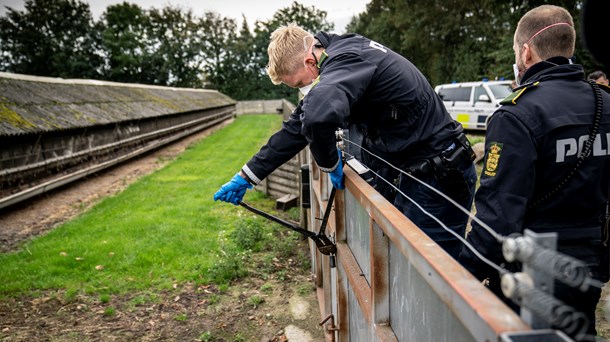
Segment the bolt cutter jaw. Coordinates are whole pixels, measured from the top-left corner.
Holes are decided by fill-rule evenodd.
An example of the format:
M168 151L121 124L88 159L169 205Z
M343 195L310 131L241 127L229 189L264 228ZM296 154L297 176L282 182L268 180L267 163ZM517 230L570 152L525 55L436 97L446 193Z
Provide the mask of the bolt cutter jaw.
M310 238L315 242L317 248L322 254L327 255L336 254L337 250L336 245L325 235L316 235Z

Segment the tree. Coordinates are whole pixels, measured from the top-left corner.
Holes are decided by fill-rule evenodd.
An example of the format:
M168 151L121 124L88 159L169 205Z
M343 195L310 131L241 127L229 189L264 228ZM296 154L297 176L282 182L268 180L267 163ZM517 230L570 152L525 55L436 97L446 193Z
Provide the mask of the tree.
M0 59L0 67L6 71L43 76L99 78L103 58L97 52L99 48L99 40L93 28L93 21L88 4L77 0L25 0L25 11L19 11L9 8L5 17L0 17L0 39L2 43Z
M206 74L208 78L206 87L216 88L220 91L228 90L232 93L225 93L232 97L239 94L239 84L244 81L239 72L245 72L246 66L241 66L235 62L238 53L235 49L237 38L237 27L235 19L224 18L214 12L206 12L204 18L200 19L199 25L200 29L200 33L203 37L203 46L202 50Z
M230 40L226 43L227 50L223 59L215 64L215 68L207 69L211 88L213 87L237 100L245 100L256 99L258 88L256 81L258 78L257 72L258 68L254 62L254 52L252 49L254 38L250 31L248 23L244 16L238 36L232 36Z
M182 9L178 7L166 6L161 10L151 9L150 14L150 21L146 32L149 39L147 46L147 55L150 57L143 66L154 73L152 83L180 87L199 87L203 86L203 80L200 76L202 67L206 38L202 36L201 27L190 9Z
M284 86L273 86L266 73L266 67L268 63L267 49L271 33L280 26L294 21L312 33L322 30L330 30L333 26L326 21L327 12L293 2L291 6L277 11L270 21L255 21L254 33L251 33L245 17L238 35L236 30L235 21L231 19L221 17L213 13L207 13L201 25L206 41L204 50L206 75L208 83L205 87L212 87L238 100L270 99L285 98L297 102L297 90Z
M203 69L206 34L202 28L198 18L193 15L192 10L169 6L159 9L144 10L138 6L125 2L117 5L109 6L103 15L98 26L102 36L106 53L107 63L103 73L107 79L122 82L132 82L182 87L202 87L204 82Z
M137 5L124 2L122 4L112 5L107 7L96 27L102 38L102 45L106 61L102 72L105 79L118 82L134 82L145 83L148 77L142 77L143 68L143 64L146 59L146 39L145 30L149 21L148 15L142 8Z
M367 10L351 20L347 31L356 32L378 41L411 60L428 78L432 84L449 82L454 80L468 81L486 78L492 79L504 77L508 79L513 77L511 65L515 62L512 47L513 34L518 21L526 12L533 8L552 1L538 0L511 0L507 1L481 0L474 1L460 0L447 1L437 0L373 0L367 6ZM575 20L575 27L578 31L582 1L557 0L551 3L565 8L572 13ZM590 60L579 39L577 43L576 58L586 69L592 68Z
M252 51L252 80L256 86L256 90L252 95L254 98L263 99L286 98L295 103L298 102L298 92L295 90L284 85L280 86L273 85L266 73L266 69L268 62L267 48L269 44L271 33L281 26L292 22L296 23L313 34L319 31L330 31L335 26L327 21L327 11L317 10L314 6L308 7L302 5L295 1L288 7L277 10L270 21L257 21L255 24L254 34L251 47Z

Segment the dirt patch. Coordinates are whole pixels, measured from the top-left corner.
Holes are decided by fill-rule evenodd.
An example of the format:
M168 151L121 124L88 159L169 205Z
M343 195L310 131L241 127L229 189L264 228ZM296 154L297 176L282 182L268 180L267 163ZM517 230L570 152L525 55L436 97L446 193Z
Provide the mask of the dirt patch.
M0 341L243 341L287 341L287 335L297 329L303 332L300 341L324 341L324 333L317 323L320 319L319 308L310 271L295 261L276 265L278 273L271 272L266 278L252 277L238 281L223 291L214 286L199 286L191 284L176 284L174 289L160 293L142 292L107 297L80 295L72 297L60 291L44 291L31 296L0 300ZM41 235L82 213L105 197L115 195L139 178L156 170L172 160L194 142L209 135L214 130L207 130L134 160L41 196L23 205L15 206L0 212L0 252L11 252L33 237ZM291 315L288 304L294 300L308 302L307 308L298 319ZM297 248L308 250L306 240L299 240ZM257 274L256 269L262 267L254 261L252 274Z
M40 297L26 297L6 299L0 303L0 336L3 341L201 341L286 341L286 327L295 326L304 332L302 341L324 341L324 334L317 324L319 317L317 305L309 307L305 317L295 318L288 313L288 303L294 298L310 303L317 302L313 284L308 292L303 290L303 284L312 284L311 280L296 267L283 274L284 279L247 279L233 285L225 292L221 292L214 286L177 285L173 290L159 293L142 292L103 299L81 295L69 300L62 293L46 292Z

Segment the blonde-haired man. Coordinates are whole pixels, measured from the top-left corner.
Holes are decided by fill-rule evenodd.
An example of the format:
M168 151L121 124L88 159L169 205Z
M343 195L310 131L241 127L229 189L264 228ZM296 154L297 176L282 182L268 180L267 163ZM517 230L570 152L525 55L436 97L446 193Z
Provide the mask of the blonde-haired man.
M256 184L308 145L315 160L321 170L328 173L335 188L344 189L341 158L336 149L335 131L339 128L360 127L364 136L363 145L368 151L410 172L420 179L450 196L464 207L471 208L476 176L472 159L474 155L460 125L450 118L442 102L420 71L405 58L386 47L365 37L353 34L338 35L320 32L314 36L295 24L288 24L272 33L268 50L269 60L268 73L273 83L300 89L304 97L281 130L272 136L264 147L226 184L214 195L216 199L238 204L249 185ZM464 237L467 217L463 212L412 179L401 175L399 188L415 200L414 204L401 195L391 199L398 208L451 255L456 258L460 249L460 241L419 209L417 204L436 217L440 217L450 229ZM388 166L363 150L361 158L376 171Z
M608 256L608 249L602 247L608 236L602 236L603 227L608 228L607 204L609 199L610 171L610 95L585 80L583 68L570 60L574 52L576 34L571 14L559 6L543 5L529 11L520 19L514 35L515 75L520 85L515 91L492 116L487 126L485 162L475 200L477 217L502 236L521 234L527 229L539 233L554 232L558 234L558 250L586 262L593 277L600 278L600 273L608 273L608 265L600 267L600 258ZM557 298L575 309L574 316L544 317L553 320L555 328L561 329L576 339L594 340L595 331L595 309L600 296L600 289L592 286L584 292L555 281L554 293ZM507 264L498 241L474 220L467 240L484 256L498 265ZM464 246L459 261L481 280L488 278L491 289L503 299L498 272L481 261ZM580 311L589 319L585 326L578 317ZM604 106L596 106L597 92ZM521 265L512 265L511 269L518 270ZM583 151L588 144L590 152ZM596 110L602 111L597 119Z

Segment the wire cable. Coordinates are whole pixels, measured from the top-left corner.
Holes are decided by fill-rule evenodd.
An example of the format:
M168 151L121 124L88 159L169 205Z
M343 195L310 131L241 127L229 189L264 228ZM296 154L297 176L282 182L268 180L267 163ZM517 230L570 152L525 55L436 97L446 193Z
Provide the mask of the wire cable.
M438 223L441 227L454 236L459 240L468 248L478 257L484 262L498 271L501 275L507 273L509 271L494 263L490 260L485 257L479 252L465 239L455 232L447 227L447 226L436 217L425 210L422 206L407 195L403 192L391 182L382 177L377 173L373 170L369 168L369 171L382 180L387 183L408 200L420 209L423 213L431 218ZM346 152L343 152L349 156L356 157Z
M392 168L418 182L453 204L470 218L481 226L501 244L507 240L507 237L501 235L496 232L488 225L447 195L409 173L395 166L384 159L358 144L342 136L343 140L357 147L383 162ZM370 168L369 169L377 178L382 180L416 206L426 215L430 217L440 225L440 226L459 240L482 261L495 269L502 275L510 272L485 257L473 246L465 239L450 229L436 217L428 212L412 199L403 192L392 182L382 177ZM581 274L579 274L579 279L569 279L569 275L565 275L558 277L569 285L577 283L585 288L588 286L602 288L603 284L599 281L587 276L583 279ZM555 255L562 256L556 251L550 251ZM344 151L344 153L355 158L355 156ZM565 268L565 264L559 264L560 268Z
M527 307L546 319L550 323L560 328L569 334L574 334L579 341L590 340L591 336L586 335L586 328L589 323L585 315L580 312L576 312L573 308L561 303L552 295L532 287L523 293L527 297L527 301L520 295L516 302L520 305L527 303ZM562 254L550 250L542 257L536 258L536 266L540 266L541 261L555 260L556 255L560 257L556 262L551 262L553 276L570 285L579 288L582 292L589 286L601 288L603 283L586 275L586 268L578 267L573 267L572 262L566 258L561 258ZM357 147L386 164L390 167L416 181L451 203L482 227L502 245L508 238L497 233L489 226L473 215L470 211L442 192L407 172L395 166L391 163L358 144L342 136L343 140ZM370 172L393 188L428 216L435 221L445 230L454 236L460 241L483 262L496 270L501 276L513 273L485 257L472 245L466 239L450 229L436 217L427 211L418 203L402 191L392 182L379 175L379 174L369 167ZM345 154L355 158L352 154L345 152Z
M347 139L348 138L343 137L343 141L344 140L366 152L383 162L397 171L404 174L428 188L451 203L463 212L470 218L481 226L501 244L506 238L496 232L490 227L485 223L472 214L471 212L462 206L454 200L437 189L422 181L416 177L409 173L395 166L389 162L356 143Z

